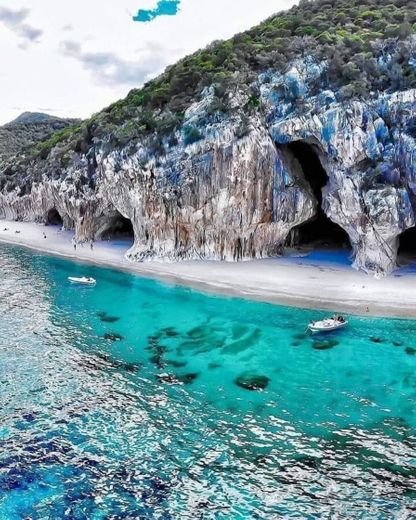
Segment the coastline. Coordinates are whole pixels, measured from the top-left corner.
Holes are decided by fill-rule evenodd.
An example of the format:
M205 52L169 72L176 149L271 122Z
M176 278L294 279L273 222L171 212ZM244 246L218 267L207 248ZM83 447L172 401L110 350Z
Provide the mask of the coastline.
M295 257L257 260L238 263L207 261L186 261L178 263L147 262L134 264L123 258L130 242L122 240L96 242L92 251L87 244L74 251L71 240L74 233L60 230L55 226L46 226L32 223L0 221L0 243L26 247L47 254L62 257L74 261L126 271L148 278L153 278L169 284L184 285L200 291L295 307L333 311L357 315L416 319L416 274L408 273L392 275L380 280L355 270L348 266L333 264L306 263Z

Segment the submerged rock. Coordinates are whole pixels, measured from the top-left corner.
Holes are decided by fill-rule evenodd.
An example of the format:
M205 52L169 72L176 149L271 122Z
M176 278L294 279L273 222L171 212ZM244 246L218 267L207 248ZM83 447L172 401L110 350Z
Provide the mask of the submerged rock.
M376 344L380 344L385 342L386 341L382 338L378 337L370 337L370 341Z
M156 377L160 382L168 384L180 384L179 380L178 380L174 374L163 373L161 374L157 374Z
M104 315L100 317L100 319L102 322L109 323L114 323L120 320L120 318L119 317L111 316L104 314Z
M152 354L150 358L150 362L155 365L159 369L163 369L166 365L164 358L164 356L167 351L167 347L159 344L156 340L149 340L149 343L146 349L152 351Z
M108 354L103 352L99 352L95 354L97 358L101 359L101 360L110 365L114 368L118 369L123 370L130 373L136 373L141 367L141 363L131 363L118 360L114 358Z
M104 337L105 340L115 342L123 340L125 338L121 335L116 333L106 333L105 332Z
M252 330L248 327L240 328L240 332L238 339L229 342L224 346L223 351L226 354L236 354L248 349L256 345L260 339L261 335L261 330L256 328L257 329Z
M165 360L164 362L163 355L161 354L155 354L149 358L150 362L155 365L158 369L163 369L166 365Z
M133 374L138 372L142 367L143 366L139 363L121 363L123 364L118 365L126 371L126 372L133 373Z
M335 340L324 340L322 341L314 341L312 347L313 349L318 350L327 350L339 345L339 341Z
M199 340L203 339L209 335L210 331L208 327L205 325L195 327L187 332L187 336L193 340Z
M171 366L175 368L182 368L186 366L188 362L184 361L169 360L165 360L164 363L169 366Z
M161 330L161 333L167 336L168 337L175 337L180 335L180 334L175 328L171 327L168 327Z
M267 376L251 374L249 373L239 375L235 381L236 385L242 388L253 391L264 390L269 384L270 380Z
M216 369L221 367L222 365L220 363L216 362L211 362L208 364L208 368L211 369Z
M189 374L178 375L176 376L177 378L181 383L188 384L192 383L199 375L199 373L187 373Z
M199 373L190 373L181 375L169 373L156 374L156 378L161 382L169 384L186 384L184 385L190 384L198 377Z
M307 335L304 333L298 333L291 336L296 340L303 340L307 338Z
M100 311L96 313L96 315L102 322L113 323L119 320L121 318L114 316L112 316L108 315L108 313L104 311Z
M413 356L415 356L416 354L416 348L410 347L406 347L405 350L406 354Z

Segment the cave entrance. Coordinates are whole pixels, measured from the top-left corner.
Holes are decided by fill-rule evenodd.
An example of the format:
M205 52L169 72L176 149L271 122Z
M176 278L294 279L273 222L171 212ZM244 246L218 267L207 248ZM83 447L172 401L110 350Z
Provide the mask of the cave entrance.
M61 226L63 225L63 221L58 211L54 208L53 208L48 211L46 221L46 225L54 225Z
M112 218L104 233L103 234L103 238L109 240L122 239L134 241L134 231L132 223L130 219L126 218L118 212Z
M398 255L399 263L407 263L416 261L416 227L412 227L404 232L399 236L399 242Z
M326 172L313 145L307 143L302 141L297 141L288 145L288 148L300 163L305 178L309 184L318 203L317 208L317 214L310 220L298 226L291 231L286 246L300 248L305 247L315 249L329 249L333 250L346 249L350 250L351 247L348 235L339 225L331 221L326 215L322 208L322 191L328 182L328 177Z

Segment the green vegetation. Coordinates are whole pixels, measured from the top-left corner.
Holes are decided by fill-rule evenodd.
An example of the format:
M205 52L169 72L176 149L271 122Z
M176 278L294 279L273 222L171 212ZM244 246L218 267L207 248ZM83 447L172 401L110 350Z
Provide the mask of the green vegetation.
M273 70L284 71L289 63L298 57L311 56L328 64L324 77L319 78L315 86L309 85L312 93L328 87L336 89L340 99L367 96L371 91L394 90L416 87L416 68L408 63L416 45L413 36L416 32L416 0L301 0L298 6L272 17L249 31L239 34L227 41L217 42L167 68L165 72L139 89L132 90L126 98L113 104L84 123L64 130L38 146L33 151L35 156L46 157L54 146L59 145L66 150L83 151L105 137L117 145L123 145L141 136L155 134L159 150L164 137L181 126L184 111L198 96L204 87L214 84L219 98L218 109L227 109L221 96L235 85L249 89L260 71ZM248 109L257 110L260 104L257 96L249 93ZM187 141L192 142L199 137L192 128L191 135L184 135Z
M203 138L203 136L199 129L193 126L185 126L184 129L184 140L185 144L191 144L196 142Z
M56 135L61 134L62 130L78 123L77 120L63 119L43 114L33 113L25 113L12 122L0 127L0 163L16 154L34 146L38 142L42 142ZM55 144L67 136L63 136L56 140Z
M72 137L82 130L83 125L77 124L72 126L69 126L61 130L54 133L50 138L35 145L34 149L39 156L43 158L46 158L54 147L60 143Z

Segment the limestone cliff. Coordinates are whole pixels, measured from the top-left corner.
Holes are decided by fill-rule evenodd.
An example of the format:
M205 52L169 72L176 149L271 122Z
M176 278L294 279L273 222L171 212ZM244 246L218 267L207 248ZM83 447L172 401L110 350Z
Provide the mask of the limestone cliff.
M326 78L329 63L307 53L301 58L294 59L281 70L270 68L256 72L248 84L232 83L220 96L216 83L204 88L187 107L180 122L155 145L154 132L115 142L113 131L86 139L76 146L56 145L45 154L24 161L7 163L3 168L3 190L0 194L0 218L47 222L51 211L57 210L66 228L74 228L79 241L96 239L106 234L121 215L132 221L135 242L127 255L133 260L172 260L206 258L220 260L245 260L276 255L282 251L291 230L314 218L320 209L348 234L355 266L369 272L386 273L395 268L399 235L415 225L416 193L416 89L374 91L347 99ZM303 143L318 159L327 176L321 195L313 188L308 166L291 143ZM416 47L412 36L408 64L416 68Z

